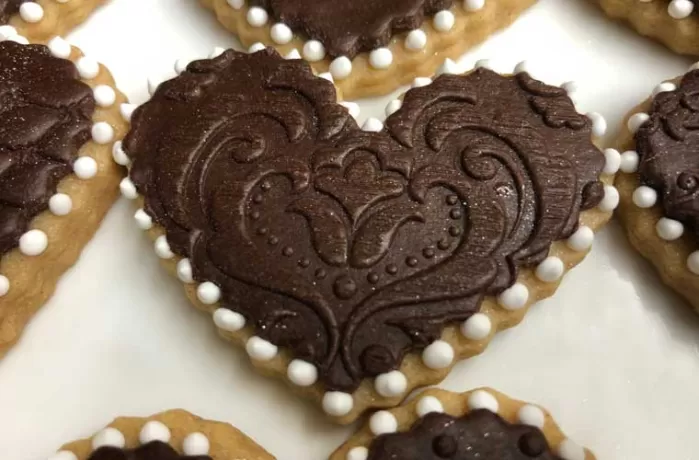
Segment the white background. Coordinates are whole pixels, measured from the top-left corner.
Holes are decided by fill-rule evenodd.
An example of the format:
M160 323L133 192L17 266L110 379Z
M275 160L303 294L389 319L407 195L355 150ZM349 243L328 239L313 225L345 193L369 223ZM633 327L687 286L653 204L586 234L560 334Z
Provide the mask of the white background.
M90 435L118 415L146 415L179 406L205 417L230 422L246 432L281 460L322 460L351 433L351 428L331 426L310 403L299 400L281 384L252 372L245 354L217 338L211 319L188 306L178 281L169 278L159 266L148 239L134 226L131 202L119 201L75 268L63 277L55 296L34 319L20 342L0 364L0 460L39 460L52 454L63 442ZM591 255L565 279L555 297L534 307L521 326L497 336L484 355L459 364L441 386L458 391L486 384L548 408L571 438L593 449L600 459L633 460L698 460L696 415L699 411L699 316L661 284L650 266L631 250L616 222L598 235ZM602 112L614 132L623 113L647 96L656 84L683 72L692 63L608 20L585 0L542 0L509 29L464 57L465 64L489 56L500 70L509 71L522 58L531 62L534 75L554 84L573 79L580 84L578 99L582 110ZM176 58L206 56L214 46L231 46L236 43L195 0L114 0L68 38L110 68L122 89L137 103L145 100L145 76L169 72ZM382 117L386 99L362 102L362 118L371 115Z

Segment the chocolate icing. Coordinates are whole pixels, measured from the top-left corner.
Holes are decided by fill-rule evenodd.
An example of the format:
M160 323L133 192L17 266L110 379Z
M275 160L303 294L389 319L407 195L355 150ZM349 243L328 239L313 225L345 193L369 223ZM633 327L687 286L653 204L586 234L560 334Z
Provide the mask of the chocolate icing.
M32 0L0 0L0 25L5 24L8 22L11 16L19 12L20 6L24 3Z
M496 414L487 410L476 410L458 418L442 413L430 413L417 421L409 431L382 435L376 438L369 448L368 460L441 460L445 459L460 460L562 460L552 452L544 435L538 428L519 424L511 424Z
M0 256L16 247L20 236L27 231L31 220L48 207L48 200L53 195L60 180L72 173L72 163L80 147L89 139L95 103L92 91L89 86L80 81L77 70L71 61L52 57L47 47L39 45L21 45L10 41L0 42Z
M509 78L481 68L467 76L443 75L428 86L408 91L400 110L388 118L383 133L363 132L343 107L336 103L333 84L315 76L303 61L286 61L270 49L249 55L230 50L215 59L195 62L179 77L161 85L152 99L136 111L124 147L134 162L130 176L145 199L145 210L166 230L171 249L191 260L195 280L210 280L222 289L221 305L244 314L256 334L318 366L320 378L328 388L352 392L363 378L398 368L405 352L421 349L439 337L445 324L465 320L478 311L483 296L498 294L514 283L520 266L530 267L545 258L552 242L568 237L576 230L580 210L595 206L602 198L602 184L597 180L605 160L591 142L591 122L577 112L564 90L537 82L524 73Z
M325 0L251 0L249 4L263 7L278 21L288 25L292 30L305 34L308 38L317 39L325 46L327 52L334 57L345 55L352 58L360 52L369 51L388 44L393 35L417 28L424 22L425 17L451 7L453 0L375 0L347 1Z
M189 456L180 454L168 444L158 441L153 441L133 449L125 449L108 446L102 447L93 452L87 460L213 460L212 457L206 455L200 456Z
M656 190L665 216L682 222L695 240L699 241L699 70L694 70L684 76L677 90L670 92L661 92L655 98L649 113L650 119L636 132L636 148L640 157L639 172L641 183Z

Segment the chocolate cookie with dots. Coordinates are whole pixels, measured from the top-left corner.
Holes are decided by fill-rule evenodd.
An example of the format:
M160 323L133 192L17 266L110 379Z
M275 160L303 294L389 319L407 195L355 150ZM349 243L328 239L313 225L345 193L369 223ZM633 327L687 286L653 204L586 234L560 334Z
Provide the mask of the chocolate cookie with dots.
M674 51L681 54L699 55L699 0L593 0L599 3L603 10L611 17L627 21L641 34L660 41Z
M595 460L593 453L567 438L545 410L535 405L512 399L492 389L484 388L460 394L436 389L428 390L416 396L410 403L391 410L384 410L374 413L363 428L331 455L330 460L437 460L446 459L471 460Z
M26 38L13 34L11 38L0 42L0 357L16 342L29 319L51 295L60 276L75 263L82 249L90 239L118 194L118 184L125 172L112 161L112 145L125 134L127 127L121 112L124 96L118 91L108 70L60 38L55 38L47 45L26 45Z
M137 202L136 222L154 241L155 252L180 280L194 305L209 313L223 336L245 348L256 368L286 380L299 392L316 400L330 417L343 424L352 421L367 409L397 405L414 387L441 381L456 361L480 353L497 331L518 324L533 301L552 295L564 273L582 260L593 242L594 231L607 221L619 198L611 183L614 172L593 142L594 134L604 134L604 118L578 114L565 89L546 85L520 69L515 75L502 75L482 67L465 73L418 79L402 99L389 103L385 122L371 117L361 129L346 107L337 102L335 88L301 60L286 60L270 48L249 55L228 49L212 59L193 62L177 77L158 85L151 100L134 111L131 130L122 147L132 164L122 191Z
M106 0L0 0L0 38L7 38L15 31L32 42L45 43L53 37L65 35L82 22L99 6Z
M657 86L649 99L631 111L617 143L622 173L616 178L621 199L619 213L631 243L640 253L654 264L664 282L682 295L699 311L699 69L697 64L683 76Z
M227 423L206 420L195 416L183 410L173 410L145 418L129 417L118 417L107 427L90 438L73 442L63 446L59 452L49 458L49 460L113 460L117 459L132 460L275 460L273 457L246 435Z
M508 26L537 0L366 0L337 2L333 0L201 0L202 4L213 11L224 26L238 36L243 45L256 51L267 45L273 46L289 58L301 57L310 62L317 74L329 72L346 99L352 99L386 94L418 77L430 77L446 58L457 59L467 50L483 41L493 33Z

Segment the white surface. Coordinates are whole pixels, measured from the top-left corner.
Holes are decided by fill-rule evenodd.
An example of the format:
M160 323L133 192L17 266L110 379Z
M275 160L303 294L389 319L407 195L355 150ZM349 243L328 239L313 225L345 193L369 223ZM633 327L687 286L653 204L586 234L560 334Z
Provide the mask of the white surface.
M152 246L134 223L132 204L123 200L115 207L75 268L64 277L53 300L40 311L19 343L0 364L0 458L4 460L40 460L52 454L62 443L93 434L117 415L144 415L179 406L205 417L231 422L257 440L281 460L322 460L351 433L351 429L329 425L312 405L298 399L281 384L253 372L243 351L232 348L217 337L211 319L188 306L179 282L161 271ZM566 277L556 297L533 308L521 326L499 335L482 356L460 363L441 386L458 391L485 384L548 408L571 438L594 449L600 459L631 460L698 459L695 414L699 413L699 316L662 285L651 268L631 249L615 223L598 235L588 260ZM576 79L581 110L602 112L614 132L623 113L646 97L659 82L683 72L690 62L612 22L583 0L543 0L512 27L465 57L465 63L491 57L499 70L511 70L518 61L527 58L534 75L555 83ZM147 75L170 75L175 59L205 56L216 46L229 46L235 42L195 0L113 0L69 38L91 56L108 65L125 91L136 103L145 100ZM383 118L383 101L362 103L362 115Z

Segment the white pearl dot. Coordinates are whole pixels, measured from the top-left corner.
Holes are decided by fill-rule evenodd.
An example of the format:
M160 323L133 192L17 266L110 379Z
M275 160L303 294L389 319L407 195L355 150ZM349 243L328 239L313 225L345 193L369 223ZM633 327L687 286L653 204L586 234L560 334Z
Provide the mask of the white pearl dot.
M44 11L42 7L38 3L34 2L24 2L20 7L19 13L21 18L25 21L31 23L36 23L42 20L44 16Z
M497 413L499 409L499 404L497 400L493 395L488 392L484 390L477 390L469 395L467 403L470 410L486 409L492 412Z
M108 107L114 104L116 97L116 93L110 86L106 85L98 85L93 91L96 103L102 107Z
M369 451L366 447L362 446L358 446L353 448L348 452L345 460L367 460Z
M406 49L414 51L424 49L427 43L427 36L423 30L419 29L415 29L408 33L405 40L405 45Z
M395 397L404 394L407 389L407 378L402 372L395 370L377 376L374 383L375 389L379 395L386 397Z
M690 16L694 9L694 4L689 0L672 0L668 7L668 13L672 18L677 19L684 19Z
M470 340L479 341L484 339L490 335L492 327L491 319L486 314L480 313L476 313L461 324L460 329L463 336Z
M186 284L190 284L194 282L190 260L187 258L183 258L179 260L176 266L176 272L179 280Z
M455 353L453 347L445 341L441 340L437 340L429 345L423 350L422 357L423 362L429 369L443 369L449 367L453 362Z
M271 27L270 34L273 41L278 44L286 44L290 42L293 37L293 33L289 27L282 23L277 23Z
M595 112L591 112L586 115L592 123L592 133L594 137L601 137L605 135L607 130L607 123L605 119L601 114Z
M197 296L198 300L207 305L211 305L214 304L220 300L221 293L220 288L213 283L208 281L200 284L197 288Z
M125 121L130 122L132 117L133 112L134 112L137 107L137 105L135 104L123 103L120 106L120 113L122 117Z
M296 385L305 387L315 384L318 378L318 372L315 365L299 359L294 359L289 364L287 371L287 376L290 381Z
M485 4L485 0L464 0L463 6L466 11L471 11L469 12L477 11L483 8Z
M528 300L529 294L528 288L522 283L516 283L502 292L497 298L499 305L507 310L518 310L526 306Z
M351 394L335 391L325 392L322 401L322 406L325 412L331 416L340 417L344 416L351 412L353 405L353 398Z
M376 118L367 118L361 129L368 132L379 132L383 130L384 126L382 122Z
M558 447L557 451L559 456L564 460L585 460L586 455L584 449L569 439L565 439Z
M126 177L120 182L120 190L122 195L126 198L132 200L136 199L138 197L138 193L136 188L130 178Z
M46 249L48 245L48 237L43 231L34 229L36 230L30 230L22 235L19 240L19 248L21 253L28 256L37 256L43 253Z
M248 354L253 360L262 361L268 361L274 358L278 352L278 347L268 341L256 336L251 336L246 343L246 350Z
M88 57L82 56L76 63L76 67L78 70L80 76L84 79L92 79L96 77L99 73L100 68L98 63L94 60Z
M670 82L663 82L655 87L652 93L652 97L654 97L663 92L668 92L673 91L677 88L675 84Z
M398 428L398 422L394 415L387 411L383 410L375 413L371 416L369 423L369 427L372 433L376 436L395 432Z
M221 329L230 332L236 332L244 328L246 323L245 317L239 313L238 313L226 308L218 308L213 315L213 319L216 326Z
M297 49L294 49L285 55L285 59L292 60L302 59L301 58L301 56ZM264 45L259 44L262 46L261 49L265 49ZM253 51L251 46L250 52L254 52Z
M60 451L48 458L50 459L47 460L78 460L78 458L73 452L67 451L63 450L65 451Z
M621 154L620 170L625 173L633 173L637 171L639 162L639 157L636 151L627 151Z
M164 259L170 259L174 257L174 253L172 252L169 244L165 235L160 235L162 236L157 237L154 244L154 248L155 252L159 258Z
M348 111L351 116L356 119L360 114L360 108L358 104L353 102L341 101L340 100L339 104L345 107Z
M690 271L695 274L699 275L699 251L693 251L688 257L687 262L687 266Z
M186 70L188 66L192 61L188 59L182 58L175 60L175 62L174 67L175 71L178 75L186 71Z
M602 211L606 212L610 212L614 210L618 206L619 202L619 194L617 190L614 186L608 185L604 185L604 196L600 203L598 204L598 208Z
M564 272L565 268L563 262L560 258L553 256L549 256L536 267L535 274L538 279L545 282L554 282L560 279Z
M108 427L96 434L92 439L91 445L93 450L96 450L104 446L109 446L113 447L122 448L125 446L125 439L123 434L117 429L112 427Z
M331 83L334 83L334 80L332 74L329 72L325 72L317 75L320 79L321 78L325 79Z
M341 56L336 58L330 63L329 70L333 77L337 80L341 80L347 78L351 74L352 70L352 65L351 60L345 56Z
M122 145L122 141L118 141L113 144L112 151L112 157L115 162L116 163L122 166L126 166L130 164L130 160L124 151Z
M433 22L433 25L436 30L440 32L446 32L450 31L453 27L455 22L455 16L451 11L447 10L442 10L435 14Z
M66 59L70 57L72 51L72 47L67 41L60 37L55 37L49 41L47 45L52 55L59 58Z
M147 422L142 428L139 434L139 440L141 444L146 444L155 441L159 441L165 443L169 442L171 435L170 431L163 423L153 420Z
M244 0L227 0L227 4L234 9L241 9L244 5Z
M476 61L474 65L475 68L483 68L487 69L494 70L493 64L491 60L489 59L481 59L477 61Z
M63 216L67 215L71 212L72 208L72 199L66 194L61 193L57 193L52 196L49 200L49 210L55 215L59 216Z
M387 117L398 111L401 107L402 105L402 101L398 99L396 99L388 103L385 109L385 113Z
M640 186L633 192L632 196L632 200L635 205L641 208L649 208L655 205L657 201L657 192L653 188L646 186Z
M29 44L29 43L28 39L24 37L19 35L8 37L7 40L21 44L25 45Z
M103 145L108 143L112 141L114 137L114 130L111 125L105 122L96 122L92 127L92 139L97 143Z
M12 37L17 35L17 32L15 28L11 26L7 25L0 25L0 41L3 41L4 39L8 39Z
M192 456L203 456L208 454L210 449L210 444L208 438L203 433L195 432L187 435L183 441L182 448L185 455Z
M641 126L647 121L648 121L649 117L646 113L636 113L630 117L627 123L628 130L632 133L636 133Z
M538 428L543 429L545 422L545 415L543 411L539 408L533 405L528 404L521 407L518 412L517 415L520 423L527 425L534 426Z
M215 59L226 51L226 49L222 47L214 47L214 48L207 58L211 59Z
M134 218L139 228L143 230L148 230L152 228L152 218L142 209L138 209L134 215Z
M656 231L659 237L664 240L668 241L672 241L677 239L681 237L684 231L684 227L682 223L676 220L663 217L657 222L656 227Z
M260 27L266 24L268 20L268 14L263 8L257 7L251 7L248 11L247 16L247 20L250 25L254 27Z
M518 63L517 63L514 69L514 74L525 73L529 73L531 76L531 66L529 62L527 61L522 61Z
M462 72L460 67L456 62L451 59L447 58L443 62L437 70L436 73L437 76L445 74L461 74Z
M98 167L96 161L91 157L87 156L83 156L78 158L73 164L73 169L76 176L81 179L85 180L93 178L97 173L97 169Z
M567 242L567 246L571 249L575 251L586 251L591 247L594 240L594 232L590 227L586 226L581 226L568 238Z
M311 62L316 62L322 60L325 56L325 49L321 42L317 40L309 40L304 44L303 49L303 55L305 59Z
M603 173L608 174L615 174L619 170L621 163L621 156L619 152L615 149L604 149L605 165L603 169Z
M10 288L10 284L9 279L5 276L4 275L0 275L0 297L4 296L8 293Z
M416 77L413 81L411 85L411 88L417 88L426 86L432 83L432 79L428 77Z
M439 399L433 396L426 396L419 399L416 405L416 412L419 417L423 417L429 413L435 412L440 413L444 411L443 406L439 400Z
M372 67L376 69L384 69L389 68L393 61L393 55L389 48L379 48L370 52L369 62Z

